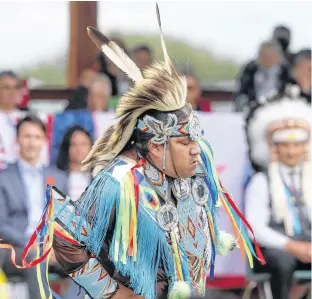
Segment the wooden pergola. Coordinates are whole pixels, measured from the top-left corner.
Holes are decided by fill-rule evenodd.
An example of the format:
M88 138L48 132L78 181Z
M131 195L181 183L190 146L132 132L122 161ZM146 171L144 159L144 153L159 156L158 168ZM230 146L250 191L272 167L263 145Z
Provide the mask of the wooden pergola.
M98 50L94 43L90 39L88 35L86 30L87 26L97 27L97 1L69 1L70 9L70 44L69 48L68 71L68 87L74 87L77 83L77 79L79 75L83 69L91 67L95 61Z
M70 9L70 43L68 56L67 87L63 88L56 87L52 87L30 90L30 99L45 99L49 100L68 99L76 86L78 77L85 68L90 68L95 63L98 52L97 48L88 36L86 28L89 26L97 27L97 9L98 1L69 1ZM204 89L203 94L214 101L224 101L231 100L232 96L232 93L227 91L212 90Z

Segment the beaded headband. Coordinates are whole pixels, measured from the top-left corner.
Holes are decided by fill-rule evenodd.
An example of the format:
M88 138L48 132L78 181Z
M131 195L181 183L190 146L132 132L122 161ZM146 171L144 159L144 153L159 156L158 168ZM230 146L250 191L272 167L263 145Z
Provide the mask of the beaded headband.
M178 121L176 115L171 113L168 116L168 120L165 122L158 120L151 116L147 115L143 117L143 119L138 121L137 128L142 132L149 133L155 136L150 140L156 144L164 144L171 137L181 137L190 136L192 140L198 140L203 134L203 130L201 129L199 117L197 112L192 111L189 118L189 122L183 122L178 124Z

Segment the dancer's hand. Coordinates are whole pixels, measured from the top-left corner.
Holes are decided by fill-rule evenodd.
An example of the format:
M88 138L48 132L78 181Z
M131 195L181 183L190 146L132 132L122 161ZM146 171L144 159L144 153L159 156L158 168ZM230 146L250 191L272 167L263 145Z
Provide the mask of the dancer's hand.
M285 249L286 251L294 256L304 263L311 263L312 259L311 250L311 242L295 241L292 240L287 243Z
M119 289L116 293L112 298L113 299L144 299L144 297L136 294L130 289L124 286L119 284Z

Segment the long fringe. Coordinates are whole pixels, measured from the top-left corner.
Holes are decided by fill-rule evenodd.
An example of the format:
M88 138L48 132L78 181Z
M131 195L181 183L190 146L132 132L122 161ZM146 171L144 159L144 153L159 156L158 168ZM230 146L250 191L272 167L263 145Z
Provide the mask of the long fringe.
M129 287L133 289L135 293L144 295L145 299L155 299L155 289L158 270L160 266L164 268L165 275L170 278L174 276L174 264L171 250L170 249L165 235L158 225L152 221L149 214L142 208L138 217L137 240L137 251L136 262L132 256L127 255L125 261L123 261L124 252L121 246L117 246L119 252L115 252L116 248L116 242L120 241L116 230L114 235L112 245L110 249L110 256L114 263L118 272L126 276L130 276ZM118 203L116 211L121 208ZM117 253L118 261L115 260Z
M119 182L108 173L102 170L94 180L85 193L77 206L82 220L78 223L76 237L78 241L83 239L83 243L96 255L99 254L103 242L106 235L111 217L115 217L115 228L111 246L110 247L110 257L114 264L118 272L122 275L130 277L129 287L133 289L135 293L143 295L147 299L155 299L157 276L159 268L164 268L164 274L170 279L174 277L175 271L172 251L164 233L144 208L140 205L137 213L135 197L134 178L135 172L129 172L122 177ZM81 237L80 232L82 227L85 223L84 218L89 220L92 234L87 238ZM114 207L115 213L111 215Z
M112 177L110 173L102 171L93 181L82 197L77 208L80 216L80 220L77 224L77 228L75 233L75 237L79 242L82 241L87 247L90 250L98 257L103 243L106 236L114 205L119 201L120 195L120 185L118 181ZM92 233L86 237L81 235L81 234L86 218L90 225Z

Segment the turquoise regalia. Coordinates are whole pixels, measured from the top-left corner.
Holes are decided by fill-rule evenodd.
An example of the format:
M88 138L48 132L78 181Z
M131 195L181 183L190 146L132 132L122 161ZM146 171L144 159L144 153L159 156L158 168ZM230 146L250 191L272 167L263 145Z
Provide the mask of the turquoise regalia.
M68 197L64 197L56 188L49 186L47 190L48 205L53 206L54 212L54 218L47 214L43 216L47 228L40 231L47 231L53 227L55 237L64 241L73 243L86 249L93 256L82 269L68 274L81 286L92 285L98 286L88 291L91 298L107 298L116 290L117 284L115 280L111 278L103 265L97 259L101 252L103 244L110 234L109 258L119 274L129 279L127 285L137 293L149 299L157 298L156 286L158 274L160 270L172 289L176 281L182 281L188 284L192 294L204 295L206 277L213 274L215 257L217 253L232 250L236 243L233 237L230 246L217 229L216 218L219 203L226 205L226 209L230 211L229 215L235 222L235 226L241 229L236 239L244 240L245 249L257 256L248 240L245 226L236 212L236 207L230 204L212 172L210 145L205 140L199 140L202 151L199 165L194 176L181 182L179 178L172 181L172 204L176 205L179 212L179 222L177 228L170 232L165 231L158 225L157 214L164 203L164 191L162 177L162 172L142 158L138 163L122 155L115 158L109 166L98 174L78 202L72 202ZM182 186L187 183L188 187Z

